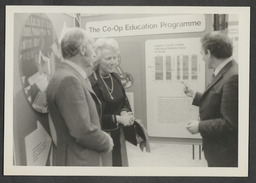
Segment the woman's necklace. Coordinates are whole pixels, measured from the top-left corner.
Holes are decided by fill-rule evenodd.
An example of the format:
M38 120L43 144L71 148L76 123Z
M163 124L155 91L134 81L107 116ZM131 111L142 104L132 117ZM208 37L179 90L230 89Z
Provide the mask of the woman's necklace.
M102 76L99 72L99 74L101 79L102 79L103 83L105 86L105 87L107 90L109 94L111 99L113 100L114 98L112 95L114 88L113 79L110 73L107 77ZM109 78L110 76L111 83L111 87L108 86L104 79L105 78Z

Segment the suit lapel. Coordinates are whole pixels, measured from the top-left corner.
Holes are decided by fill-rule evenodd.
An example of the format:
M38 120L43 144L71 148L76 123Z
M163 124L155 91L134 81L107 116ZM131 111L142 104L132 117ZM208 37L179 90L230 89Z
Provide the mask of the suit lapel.
M206 88L204 93L207 93L208 90L210 90L222 77L224 75L219 73L213 80Z
M232 66L234 61L233 60L231 61L226 65L221 70L213 80L206 88L203 94L203 96L219 81L223 76Z

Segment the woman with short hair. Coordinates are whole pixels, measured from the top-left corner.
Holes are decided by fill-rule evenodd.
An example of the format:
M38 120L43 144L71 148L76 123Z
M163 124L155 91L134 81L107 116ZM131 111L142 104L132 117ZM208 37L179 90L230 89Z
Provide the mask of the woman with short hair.
M89 78L92 84L93 89L96 94L100 100L102 104L102 129L110 134L114 142L114 148L113 146L112 156L110 153L109 159L113 159L104 165L115 166L128 166L128 161L125 143L123 133L123 126L129 126L133 124L134 120L130 105L123 86L121 82L118 74L114 72L115 67L118 65L118 61L120 53L118 42L111 38L101 38L95 41L95 51L98 58L96 66L95 71Z

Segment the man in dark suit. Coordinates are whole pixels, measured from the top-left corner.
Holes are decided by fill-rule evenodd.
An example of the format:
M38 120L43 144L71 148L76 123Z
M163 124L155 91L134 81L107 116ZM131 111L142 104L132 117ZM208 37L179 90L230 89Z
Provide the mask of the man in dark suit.
M64 60L61 66L54 74L49 83L47 90L47 95L48 107L50 115L50 128L54 143L53 160L53 165L62 166L101 166L101 153L111 151L113 147L113 143L112 139L108 134L101 130L100 124L101 104L97 97L92 89L86 73L82 68L86 68L90 67L95 55L93 48L93 40L89 38L83 29L77 28L71 28L64 36L61 42L61 49Z
M199 106L199 110L200 120L196 121L190 121L186 127L189 132L193 134L200 133L203 139L203 150L209 167L238 167L238 65L232 58L232 53L233 49L231 40L227 36L222 33L217 32L213 32L205 35L201 40L202 48L201 52L203 60L208 63L208 69L214 69L214 76L212 81L206 88L202 94L194 91L186 86L184 89L185 94L190 97L193 97L193 105Z

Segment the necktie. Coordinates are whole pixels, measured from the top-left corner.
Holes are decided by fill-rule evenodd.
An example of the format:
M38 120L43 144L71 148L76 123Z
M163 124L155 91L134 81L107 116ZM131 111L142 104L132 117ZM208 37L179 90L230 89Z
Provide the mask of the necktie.
M212 75L212 81L214 79L215 75L215 70L214 68Z
M91 88L92 88L90 80L87 78L85 79L87 83L90 87Z

